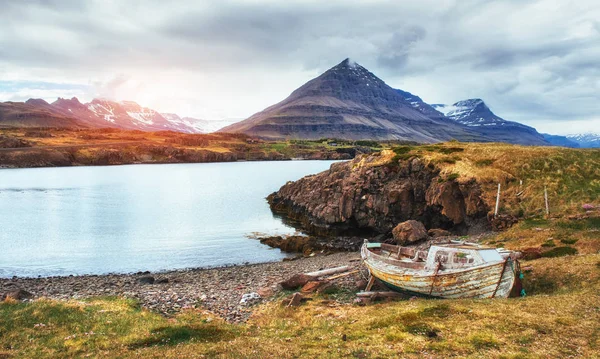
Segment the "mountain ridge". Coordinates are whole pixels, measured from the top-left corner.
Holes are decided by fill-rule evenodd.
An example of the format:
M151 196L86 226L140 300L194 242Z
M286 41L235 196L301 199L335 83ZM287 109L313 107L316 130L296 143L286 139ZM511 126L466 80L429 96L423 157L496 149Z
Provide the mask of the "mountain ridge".
M95 98L87 103L82 103L76 96L69 99L60 97L51 104L42 99L31 98L24 102L0 102L0 125L6 126L29 127L58 127L81 128L97 128L110 127L128 130L159 131L167 130L185 133L205 133L212 132L230 123L230 121L210 121L187 117L182 118L174 114L165 115L155 110L140 105L134 101L114 101L103 98Z
M265 138L280 139L290 138L313 139L324 137L335 137L347 139L402 140L430 143L453 139L470 140L477 138L477 134L444 118L431 118L417 110L395 90L365 68L349 59L345 60L296 89L285 99L251 116L245 120L224 128L219 132L240 132Z

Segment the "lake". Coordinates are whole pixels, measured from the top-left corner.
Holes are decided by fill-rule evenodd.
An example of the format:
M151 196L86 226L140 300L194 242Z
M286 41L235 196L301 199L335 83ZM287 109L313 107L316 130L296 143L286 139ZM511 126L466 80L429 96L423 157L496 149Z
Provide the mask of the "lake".
M233 264L266 262L280 260L286 256L277 249L272 249L249 237L255 232L271 235L291 234L296 231L272 215L265 197L289 181L326 170L335 161L284 161L280 162L252 162L81 167L0 170L0 277L121 273L219 266Z

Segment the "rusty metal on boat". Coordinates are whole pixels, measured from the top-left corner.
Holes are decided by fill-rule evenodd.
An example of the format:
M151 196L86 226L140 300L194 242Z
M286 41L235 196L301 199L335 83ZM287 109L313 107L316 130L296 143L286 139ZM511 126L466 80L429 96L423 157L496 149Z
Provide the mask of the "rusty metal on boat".
M366 240L361 249L362 258L371 275L378 279L391 289L396 291L412 293L418 295L443 298L492 298L496 297L505 298L509 296L513 287L518 279L519 267L518 258L520 253L507 250L481 246L473 243L453 241L443 244L435 244L430 246L428 251L381 243L370 243Z

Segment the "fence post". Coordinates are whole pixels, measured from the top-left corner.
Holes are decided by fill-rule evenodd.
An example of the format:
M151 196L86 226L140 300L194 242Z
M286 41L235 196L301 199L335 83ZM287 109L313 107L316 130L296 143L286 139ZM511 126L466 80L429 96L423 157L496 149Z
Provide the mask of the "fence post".
M498 214L500 198L501 189L501 185L499 182L498 187L497 196L495 209L494 216L495 218Z
M544 194L545 202L546 214L548 217L549 213L549 209L548 198L547 188L548 187L544 186Z

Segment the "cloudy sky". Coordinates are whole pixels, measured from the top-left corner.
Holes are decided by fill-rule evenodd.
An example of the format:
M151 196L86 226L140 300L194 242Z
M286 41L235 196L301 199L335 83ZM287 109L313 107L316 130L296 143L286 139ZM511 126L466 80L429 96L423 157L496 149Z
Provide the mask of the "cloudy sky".
M300 85L348 57L363 65L392 86L415 93L430 103L451 103L467 98L480 97L501 117L534 126L540 131L562 134L593 131L600 132L600 3L596 0L523 0L501 1L474 0L368 1L276 1L256 0L234 1L167 1L1 0L0 5L0 101L21 101L32 97L53 100L57 97L77 97L84 102L96 97L133 101L161 111L207 119L244 118L284 98Z

